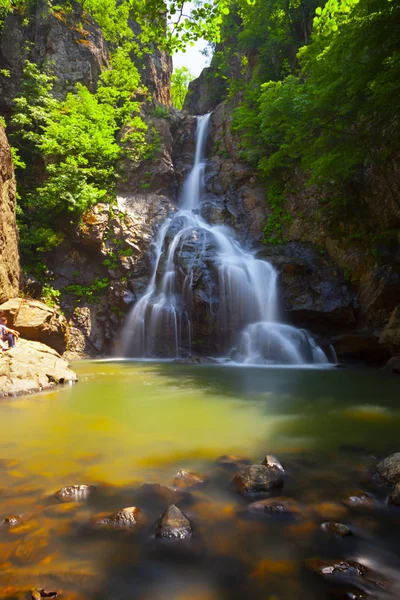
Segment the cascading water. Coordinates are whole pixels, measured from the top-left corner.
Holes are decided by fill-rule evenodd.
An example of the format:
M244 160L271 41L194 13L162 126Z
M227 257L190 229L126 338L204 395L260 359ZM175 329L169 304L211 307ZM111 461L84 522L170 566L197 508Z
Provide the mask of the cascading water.
M210 114L198 119L194 165L184 185L178 209L163 223L154 242L155 256L153 272L146 291L133 308L124 327L121 348L123 356L146 358L157 357L170 358L191 355L192 343L211 336L217 353L228 354L235 362L251 364L279 363L284 364L328 363L327 357L306 332L280 322L277 292L277 272L269 262L256 259L252 253L243 249L230 229L220 224L210 224L200 215L204 183L205 151ZM205 315L193 314L200 301L205 305ZM207 306L207 299L211 297L213 301ZM200 269L203 276L197 277Z

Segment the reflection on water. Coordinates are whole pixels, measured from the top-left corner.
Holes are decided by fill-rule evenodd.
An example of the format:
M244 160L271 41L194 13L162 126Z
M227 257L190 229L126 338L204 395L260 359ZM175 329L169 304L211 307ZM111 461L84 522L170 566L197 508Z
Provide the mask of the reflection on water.
M358 559L378 570L382 578L395 579L400 543L392 528L400 525L400 509L386 506L386 491L371 479L370 472L378 457L399 450L398 381L365 371L271 369L144 363L81 362L75 366L80 376L80 384L33 397L11 400L0 404L0 522L8 515L23 515L23 521L14 528L0 526L0 598L23 598L31 587L63 590L65 597L76 599L213 599L258 598L274 600L330 598L332 586L303 568L304 560L311 557ZM235 471L222 468L214 462L222 454L236 454L259 464L266 453L277 454L286 469L285 489L277 493L298 500L302 513L293 520L248 517L246 501L235 493L230 484ZM179 468L209 475L207 484L176 502L192 522L195 534L191 541L173 544L153 539L156 523L166 504L166 499L139 489L143 483L154 482L170 485ZM143 518L132 533L94 531L87 525L94 514L103 511L112 512L135 504L141 509ZM97 485L97 493L84 504L59 503L49 496L62 486L83 483ZM320 524L329 519L342 520L356 533L352 538L332 539L321 532ZM373 507L354 507L345 499L361 491L370 495ZM397 597L392 584L389 592L373 585L373 597ZM363 590L372 583L362 582Z

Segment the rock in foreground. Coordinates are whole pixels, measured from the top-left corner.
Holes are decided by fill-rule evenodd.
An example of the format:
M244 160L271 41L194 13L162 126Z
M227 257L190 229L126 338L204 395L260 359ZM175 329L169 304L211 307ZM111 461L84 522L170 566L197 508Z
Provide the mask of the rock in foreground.
M92 524L96 527L111 529L129 529L137 524L140 511L137 507L126 507L115 513L95 516L92 520Z
M185 515L181 512L179 508L172 504L163 514L159 522L156 533L156 537L160 538L179 539L184 539L192 536L192 527L190 522Z
M376 469L380 477L386 481L389 485L394 485L400 482L400 453L396 453L391 455L385 459L377 465Z
M261 465L251 465L243 468L241 470L235 477L233 480L234 487L242 494L252 496L267 493L273 489L283 485L283 480L280 473L277 469L268 467Z
M77 381L77 376L55 350L41 343L20 339L15 348L0 354L0 397L17 395L38 392L52 387L57 384Z

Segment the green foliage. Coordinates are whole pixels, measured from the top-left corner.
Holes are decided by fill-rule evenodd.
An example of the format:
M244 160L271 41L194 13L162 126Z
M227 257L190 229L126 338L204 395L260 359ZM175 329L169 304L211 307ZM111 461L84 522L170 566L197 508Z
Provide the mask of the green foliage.
M187 67L182 67L175 70L172 75L171 82L171 90L172 102L173 106L179 110L182 110L187 93L189 84L194 78L194 77L190 71Z
M90 303L97 303L100 299L105 290L108 288L110 283L108 278L97 278L90 284L85 285L77 284L72 284L64 288L64 292L74 295L77 303L80 303L84 299Z
M47 283L43 285L42 290L42 298L48 306L53 307L57 306L59 303L59 299L61 294L60 290L58 290L54 288L48 283Z
M168 107L161 105L157 105L153 108L152 115L153 116L157 118L169 118L170 114Z
M61 230L78 221L80 216L92 205L100 201L112 201L115 196L118 160L124 155L137 160L147 149L145 141L147 127L138 114L139 106L131 94L139 86L139 76L136 68L129 58L125 47L120 47L113 56L111 69L101 75L97 93L93 94L85 87L78 83L74 93L69 93L63 103L52 97L53 76L47 71L40 71L37 66L27 60L20 94L14 101L14 112L11 122L11 139L16 149L17 168L27 164L26 174L19 174L20 205L18 214L21 237L21 247L24 259L34 263L36 254L47 252L62 240ZM122 127L125 132L117 144L117 133Z

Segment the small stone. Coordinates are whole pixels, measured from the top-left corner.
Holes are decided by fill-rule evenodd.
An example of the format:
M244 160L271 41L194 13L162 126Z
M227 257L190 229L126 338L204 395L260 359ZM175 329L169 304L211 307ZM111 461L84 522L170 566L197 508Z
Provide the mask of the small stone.
M361 492L356 492L348 497L344 502L344 504L350 507L363 507L370 508L374 507L374 501L367 493L359 491Z
M400 483L396 484L395 488L391 495L389 496L388 501L391 504L398 506L400 506Z
M198 474L193 472L189 472L184 470L179 470L176 474L173 480L173 486L180 489L186 489L191 488L204 483L205 482L205 478Z
M80 484L82 485L72 485L64 487L59 490L54 494L57 499L62 502L72 502L70 501L80 502L85 501L97 488L93 485Z
M283 480L280 473L276 469L272 469L262 465L252 465L242 468L241 471L233 478L233 483L236 488L241 494L253 496L254 495L265 494L273 489L283 485Z
M347 536L352 535L352 533L349 528L345 525L340 523L334 522L326 522L321 524L321 528L324 532L334 534L343 537Z
M376 470L380 477L387 483L391 485L395 485L400 482L400 453L394 453L382 461L377 465Z
M247 509L250 513L265 514L272 516L295 517L303 516L303 512L299 504L294 500L289 498L277 497L254 502L249 505Z
M263 465L269 468L274 468L283 473L286 471L280 462L275 456L271 455L266 455L263 461L262 460L262 465Z
M235 455L223 455L216 459L216 465L227 470L234 470L243 468L245 466L250 465L250 461L246 458Z
M179 508L172 504L163 514L157 527L156 537L174 539L184 539L190 537L192 534L192 527L190 522L185 515L181 512Z
M317 558L305 560L306 567L315 572L324 576L343 574L362 576L366 575L367 571L365 566L355 561L349 560L350 561L340 559L336 561L330 560L322 560Z
M136 525L138 521L138 516L141 511L136 507L126 507L115 513L95 516L91 522L97 527L101 527L115 529L128 529Z
M13 515L5 518L3 522L6 525L10 528L12 528L17 527L23 523L23 519L22 516L18 515Z

